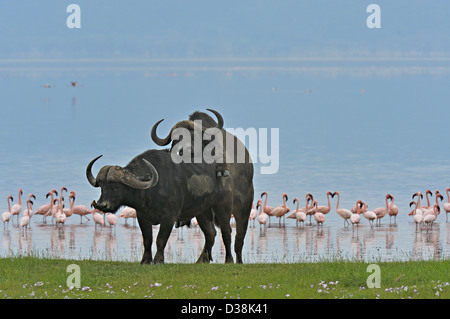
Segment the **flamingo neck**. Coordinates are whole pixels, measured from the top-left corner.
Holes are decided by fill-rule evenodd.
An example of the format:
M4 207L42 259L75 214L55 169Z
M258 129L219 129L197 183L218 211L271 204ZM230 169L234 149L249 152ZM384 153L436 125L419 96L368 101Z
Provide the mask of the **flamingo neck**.
M336 206L336 212L339 208L340 195L338 192L337 194L338 198Z
M264 208L266 207L268 197L267 193L264 194L265 196L264 206L263 204Z
M440 196L443 196L441 195L439 193L439 196L436 194L436 203L439 207L440 206L439 203L438 198L439 200ZM443 201L443 197L442 197L441 201Z
M330 194L328 193L327 193L328 207L330 209L331 209L330 198L329 199Z
M430 201L428 195L429 194L427 191L426 195L428 207L432 206L430 205Z
M74 200L76 200L72 197L69 197L70 212L72 212L74 204ZM252 206L253 208L253 205Z
M50 207L52 208L50 208L52 211L54 203L54 199L53 192L51 194L51 201L50 205L52 205Z

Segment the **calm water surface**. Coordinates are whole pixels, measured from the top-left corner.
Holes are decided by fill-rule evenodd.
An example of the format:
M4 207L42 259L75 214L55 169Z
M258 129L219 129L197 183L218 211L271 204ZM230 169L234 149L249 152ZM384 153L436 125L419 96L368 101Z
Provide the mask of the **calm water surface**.
M99 190L91 187L85 177L85 169L90 160L100 154L105 155L94 168L94 174L103 165L125 165L136 155L155 146L150 138L150 127L161 118L165 119L158 130L164 135L174 123L198 109L215 108L223 114L226 128L280 128L279 169L276 174L261 175L258 159L255 168L255 204L263 190L269 193L268 205L279 206L284 192L289 196L288 206L293 209L292 199L299 197L302 203L306 192L311 192L321 205L326 205L326 190L341 191L341 207L351 208L358 199L365 200L371 209L383 206L386 193L393 194L400 211L395 225L385 218L381 226L371 229L364 218L357 230L343 225L343 220L335 212L336 198L331 201L332 208L322 228L318 229L315 224L298 227L293 219L279 225L273 217L269 228L262 228L257 224L249 227L244 247L244 261L249 263L311 261L335 259L384 260L437 259L448 258L450 247L450 225L442 212L432 230L416 231L408 205L414 192L439 189L443 195L450 184L450 154L448 126L449 75L448 66L337 65L331 66L250 65L246 67L229 65L203 66L197 61L197 65L111 66L91 67L36 65L25 68L14 66L1 68L0 79L2 110L0 173L0 210L7 211L6 197L11 193L17 203L18 189L23 188L25 198L30 193L36 194L35 208L47 203L44 195L53 188L59 189L63 186L78 193L76 203L87 205L100 195ZM1 230L0 256L28 254L76 259L81 258L139 261L142 255L142 239L139 226L120 219L115 231L107 227L95 229L92 221L80 225L78 216L72 216L60 230L48 221L45 225L40 216L33 216L29 230L24 235L16 225L10 225L9 230ZM174 229L166 249L166 262L195 262L203 245L203 235L198 228ZM224 250L219 231L213 251L214 262L224 262ZM79 81L76 87L71 87L71 81Z

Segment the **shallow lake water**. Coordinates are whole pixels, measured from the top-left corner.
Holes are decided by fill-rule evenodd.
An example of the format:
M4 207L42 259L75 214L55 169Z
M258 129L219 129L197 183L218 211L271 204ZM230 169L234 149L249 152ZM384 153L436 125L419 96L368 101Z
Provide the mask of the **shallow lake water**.
M298 225L292 219L281 220L281 225L273 216L270 225L264 227L250 222L243 250L244 263L253 263L314 262L336 260L390 261L399 260L423 260L448 258L450 251L450 223L445 222L444 217L430 229L417 230L412 219L400 218L391 224L387 218L378 226L371 228L365 219L358 227L344 226L341 218L332 211L327 215L324 227L317 227L313 219L312 224ZM42 223L40 216L35 216L30 229L24 231L16 225L10 225L9 229L2 231L1 257L24 255L73 259L140 261L143 250L141 233L138 224L121 218L115 229L108 226L94 228L93 220L80 224L77 216L72 216L65 225L59 227L51 224L49 219L47 224ZM166 262L194 263L203 249L204 237L199 227L184 228L173 230L166 248ZM219 230L213 250L213 262L223 263L225 254ZM233 236L236 228L232 222ZM154 226L154 232L158 231L158 226ZM157 251L154 243L153 252Z
M269 194L268 205L279 206L283 192L289 195L288 206L293 209L292 199L299 197L302 206L306 192L311 192L321 205L326 205L326 191L339 191L341 195L340 207L351 208L358 199L366 201L371 209L383 206L386 193L393 194L400 211L396 224L390 224L388 217L372 229L364 218L358 228L344 227L342 218L335 213L336 198L322 228L314 224L297 227L294 220L287 219L280 225L273 217L270 227L249 226L244 245L243 258L246 263L339 260L411 260L448 258L450 247L450 226L443 211L431 230L418 230L409 214L411 197L414 192L439 189L447 201L445 189L450 186L450 150L448 142L449 65L440 65L396 62L399 66L380 61L374 65L321 65L325 62L299 65L277 62L209 62L205 65L200 62L148 62L135 64L131 67L115 63L99 66L77 64L64 66L41 62L27 67L9 65L1 69L0 80L3 124L0 128L2 155L0 159L0 211L7 211L6 197L11 193L17 203L18 189L22 188L26 199L31 192L36 195L34 209L46 203L45 194L54 188L58 190L63 186L77 193L76 203L86 205L99 198L100 191L90 186L85 177L85 169L89 161L100 154L105 155L94 167L94 175L102 165L126 165L133 157L150 148L159 148L150 140L150 130L155 121L165 118L157 131L166 134L172 125L196 110L216 109L223 114L226 128L279 128L279 168L275 174L261 174L259 157L255 162L255 204L264 190ZM60 229L50 223L50 218L45 225L40 216L33 216L29 230L25 234L16 224L0 230L0 256L31 255L72 259L87 258L106 260L140 261L142 254L142 238L139 226L120 218L115 230L106 227L96 230L92 221L80 225L78 216L72 216ZM203 236L199 228L174 229L166 248L166 262L195 263L203 245ZM219 230L213 250L214 262L224 262L224 252ZM76 88L70 84L78 80Z

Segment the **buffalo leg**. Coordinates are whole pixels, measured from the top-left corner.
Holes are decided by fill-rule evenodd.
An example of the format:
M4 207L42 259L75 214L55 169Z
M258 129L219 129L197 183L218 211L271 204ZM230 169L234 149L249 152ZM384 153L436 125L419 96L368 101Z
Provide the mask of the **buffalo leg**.
M236 255L236 262L241 264L242 262L242 252L244 241L246 234L248 226L248 220L249 222L248 216L242 216L241 214L237 214L235 215L236 223L236 228L235 243L234 248ZM251 208L251 204L249 210L249 212Z
M138 212L137 216L143 237L144 253L141 262L141 264L148 264L152 263L152 252L151 250L153 238L152 229L152 224L144 219L145 218L139 218L140 214Z
M198 259L196 263L208 263L213 260L212 257L212 249L215 240L216 232L214 225L212 221L212 216L208 216L208 214L202 214L196 217L200 227L205 237L205 244L203 250Z
M160 228L157 236L156 243L157 251L154 258L154 262L155 264L160 263L164 263L164 250L172 230L174 222L169 222L165 221L160 224Z
M215 219L221 230L222 239L225 247L225 263L234 263L233 257L231 251L231 227L230 223L231 213L230 209L227 207L219 206L214 207L215 215Z
M234 248L236 255L236 263L243 263L242 258L242 252L244 241L248 227L249 217L251 210L253 195L252 200L245 203L237 203L235 212L236 228L235 243ZM253 187L250 191L253 192Z
M225 263L234 263L234 260L231 251L231 227L228 220L228 225L222 225L221 227L222 239L224 243L225 247L226 256L225 257Z

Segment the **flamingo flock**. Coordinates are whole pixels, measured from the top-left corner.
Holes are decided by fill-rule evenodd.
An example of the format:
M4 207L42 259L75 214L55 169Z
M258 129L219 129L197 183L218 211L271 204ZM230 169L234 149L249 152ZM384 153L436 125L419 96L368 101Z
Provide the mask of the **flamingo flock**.
M30 227L30 223L31 219L34 215L38 215L42 216L42 223L47 225L47 217L51 217L51 224L60 229L62 228L73 214L80 216L80 224L90 221L88 216L92 215L96 230L98 226L102 227L108 224L114 231L117 224L117 219L116 215L109 212L102 212L80 204L75 205L76 195L75 191L70 191L68 201L69 207L66 207L64 192L68 192L67 187L61 187L59 194L57 190L53 189L46 194L46 198L49 202L33 210L33 200L36 200L36 196L31 192L27 199L23 199L25 203L25 208L22 204L23 191L21 187L18 191L18 202L13 204L14 199L12 195L8 195L7 200L8 210L2 213L2 219L4 230L8 230L10 222L14 225L14 220L16 227L20 227L22 234L26 233ZM134 225L137 217L134 209L126 206L119 215L125 219L125 226L127 223L127 219L132 217Z
M300 208L300 201L298 197L293 198L293 203L297 207L291 211L287 204L289 194L283 193L279 206L268 206L268 194L265 190L257 202L256 208L252 203L249 219L253 226L256 220L263 227L270 226L271 217L277 218L279 226L287 219L295 219L297 226L304 226L308 216L310 226L313 218L318 228L326 223L326 216L332 211L331 200L337 197L335 213L343 219L344 227L358 227L362 220L361 215L367 220L371 228L375 226L380 226L383 218L389 216L390 225L394 217L394 224L399 213L398 205L393 204L395 200L393 194L386 194L377 208L370 210L366 202L359 198L351 209L340 207L341 196L339 191L326 193L327 205L319 205L318 200L310 193L306 193L304 206ZM68 219L74 214L80 216L80 224L91 221L89 217L91 214L96 229L109 225L111 229L117 226L117 216L108 212L104 212L79 204L75 205L76 191L70 191L68 200L69 204L66 208L64 192L68 192L67 188L61 186L60 193L54 188L45 195L49 202L33 210L33 201L37 197L32 193L24 200L25 208L22 204L23 191L21 187L18 191L18 202L13 204L14 199L12 195L8 195L7 200L8 211L4 212L1 216L5 229L9 229L9 224L15 220L17 226L21 228L22 232L27 232L33 215L42 215L42 223L47 224L47 216L52 218L51 224L59 228L64 226ZM412 194L412 200L409 205L414 209L407 215L413 216L417 230L422 229L432 230L434 224L441 211L445 211L447 222L450 211L450 188L446 188L447 201L441 205L445 198L437 189L434 194L436 202L432 203L430 199L434 193L430 190L425 191L426 205L422 205L423 195L420 191ZM119 216L125 220L126 226L130 217L133 221L134 226L137 217L136 210L130 207L124 207ZM197 225L194 217L192 223L195 227Z
M358 226L362 220L361 215L367 220L371 229L375 226L380 226L383 218L389 215L389 223L392 224L392 217L396 225L399 209L395 203L395 199L393 195L388 193L384 197L381 205L371 211L366 202L358 199L353 207L350 209L340 207L340 195L339 191L333 192L329 191L326 193L327 199L327 206L319 206L317 201L310 192L305 195L305 206L300 208L300 202L298 198L294 198L293 203L297 207L285 218L292 219L296 219L296 225L304 225L308 215L309 217L309 224L312 224L313 217L318 228L325 224L326 216L331 210L331 205L330 198L337 196L335 213L343 219L344 227L348 227L351 224L353 228ZM442 209L446 214L446 221L448 221L448 213L450 213L450 188L446 188L447 202L440 206L445 197L437 190L435 192L436 203L431 203L429 196L433 196L433 192L427 189L426 193L427 205L421 206L421 200L423 196L421 192L417 192L412 195L412 201L409 206L414 208L408 215L413 215L413 219L416 224L416 229L424 229L431 230L435 222ZM287 194L283 192L282 199L282 204L276 207L267 205L268 197L268 193L264 190L257 204L257 210L259 207L259 213L257 219L261 227L270 224L270 217L277 217L281 226L281 218L291 210L286 206ZM250 215L255 216L253 212Z

